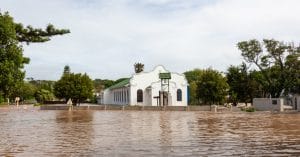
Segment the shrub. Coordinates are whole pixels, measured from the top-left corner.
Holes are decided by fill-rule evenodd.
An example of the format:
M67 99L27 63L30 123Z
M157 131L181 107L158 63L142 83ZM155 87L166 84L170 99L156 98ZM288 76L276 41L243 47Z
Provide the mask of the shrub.
M39 90L35 93L35 98L39 103L42 102L46 101L50 101L54 99L54 97L53 93L50 92L50 91L43 89Z
M256 111L255 108L251 107L247 108L241 108L241 111L250 112L255 112Z
M39 103L35 103L34 106L42 106L44 104Z

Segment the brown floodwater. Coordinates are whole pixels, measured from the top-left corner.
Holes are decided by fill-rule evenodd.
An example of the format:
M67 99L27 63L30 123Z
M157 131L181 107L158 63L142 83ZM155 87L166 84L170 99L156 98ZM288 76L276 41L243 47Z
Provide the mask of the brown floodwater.
M239 112L231 113L189 112L139 111L42 111L34 109L0 109L0 156L130 156L128 157L137 156L300 156L300 113L288 114L274 114L266 112L248 113Z

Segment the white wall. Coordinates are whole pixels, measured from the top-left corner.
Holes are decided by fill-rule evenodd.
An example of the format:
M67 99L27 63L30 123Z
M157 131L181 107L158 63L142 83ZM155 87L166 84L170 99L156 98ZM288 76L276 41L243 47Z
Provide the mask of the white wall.
M284 103L283 105L284 100L280 98L254 98L253 101L253 106L256 110L261 111L284 111ZM273 104L273 100L274 101L278 102L275 104Z
M292 105L295 107L297 104L297 110L300 111L300 96L297 95L293 97L292 100Z
M161 81L159 78L159 73L169 72L162 66L157 66L153 71L149 72L144 72L137 74L133 75L132 79L130 81L131 101L130 105L145 105L156 106L157 104L157 100L152 97L157 96L159 96L159 92L161 89ZM187 80L186 80L184 75L179 74L175 73L171 73L170 86L169 90L172 100L169 100L169 102L172 102L171 106L187 106ZM139 90L140 89L144 90L143 91L143 98L144 102L142 103L138 103L137 100L137 90ZM182 101L177 101L177 89L181 89L182 91ZM147 88L151 88L151 94L147 96Z
M129 87L121 87L123 88L111 89L106 89L104 92L104 104L109 104L124 105L128 105L130 102L130 98L129 100L130 96Z
M107 90L104 90L103 96L104 100L103 99L104 104L112 104L113 103L111 97L111 91L109 89L105 89Z

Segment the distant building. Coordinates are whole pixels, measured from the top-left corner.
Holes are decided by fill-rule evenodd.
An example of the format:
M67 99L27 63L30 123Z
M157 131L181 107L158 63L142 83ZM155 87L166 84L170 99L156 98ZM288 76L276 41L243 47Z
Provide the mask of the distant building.
M291 107L289 106L284 105L284 99L282 98L254 98L253 101L253 106L256 110L261 111L280 111L280 112L284 111L286 107Z
M104 90L103 97L103 103L106 104L129 105L148 106L187 106L188 98L188 83L184 75L176 73L172 73L168 71L162 66L156 66L153 71L147 72L143 72L135 74L132 77L125 80Z
M294 106L294 109L298 111L300 111L300 95L294 95L292 98L292 106Z
M298 95L293 95L295 96L291 96L290 99L284 98L254 98L253 101L253 106L256 110L263 111L279 111L281 112L287 110L293 110L300 111L300 96Z

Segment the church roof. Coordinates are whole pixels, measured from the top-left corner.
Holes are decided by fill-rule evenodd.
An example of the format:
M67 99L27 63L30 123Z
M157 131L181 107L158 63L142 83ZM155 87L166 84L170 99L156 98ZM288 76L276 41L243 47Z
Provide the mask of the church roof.
M109 89L115 89L127 86L129 84L130 78L126 78L126 79L116 84L109 87Z

